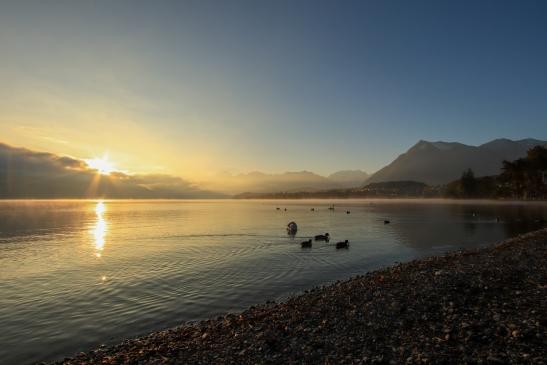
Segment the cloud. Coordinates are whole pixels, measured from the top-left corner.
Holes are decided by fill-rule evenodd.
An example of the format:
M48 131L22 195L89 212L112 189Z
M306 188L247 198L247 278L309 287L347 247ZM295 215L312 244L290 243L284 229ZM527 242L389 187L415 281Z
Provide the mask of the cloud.
M18 148L0 143L0 198L132 198L136 199L147 198L218 198L224 195L201 189L197 186L179 177L157 174L151 174L131 175L120 172L114 172L109 175L100 175L82 160L43 152L32 151L24 148Z

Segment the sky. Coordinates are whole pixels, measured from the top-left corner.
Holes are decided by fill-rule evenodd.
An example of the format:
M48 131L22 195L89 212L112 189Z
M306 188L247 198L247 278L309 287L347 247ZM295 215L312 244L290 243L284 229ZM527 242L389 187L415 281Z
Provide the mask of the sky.
M0 142L82 159L108 155L118 169L131 173L166 173L194 180L207 180L222 172L243 173L257 170L272 173L307 170L325 175L343 169L361 169L373 173L421 139L455 141L477 145L499 137L547 139L547 3L542 1L260 1L104 1L0 0Z

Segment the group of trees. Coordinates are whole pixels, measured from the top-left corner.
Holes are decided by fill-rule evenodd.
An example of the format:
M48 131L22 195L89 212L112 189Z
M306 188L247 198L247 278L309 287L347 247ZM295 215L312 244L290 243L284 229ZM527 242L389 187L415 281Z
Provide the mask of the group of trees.
M471 169L464 171L460 179L447 185L446 194L449 197L466 198L508 198L529 200L542 199L547 199L547 149L541 146L537 146L527 151L527 157L518 159L514 161L503 161L502 171L501 175L476 178Z

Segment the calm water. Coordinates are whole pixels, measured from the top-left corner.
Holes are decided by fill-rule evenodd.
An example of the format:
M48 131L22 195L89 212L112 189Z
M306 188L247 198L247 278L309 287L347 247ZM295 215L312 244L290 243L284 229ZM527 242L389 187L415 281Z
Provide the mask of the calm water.
M107 201L42 201L0 202L0 363L14 364L53 360L106 343L177 325L186 320L194 320L242 309L252 304L285 297L316 285L341 279L392 263L451 250L478 246L542 227L534 220L547 218L547 205L449 202L338 201L334 212L327 210L332 201L149 201L145 202ZM305 237L329 231L333 238L330 244L315 242L312 249L301 249L300 243ZM288 237L284 227L291 220L296 221L300 228L295 238ZM335 250L333 243L348 238L351 243L350 250ZM383 219L390 219L392 223L384 226Z

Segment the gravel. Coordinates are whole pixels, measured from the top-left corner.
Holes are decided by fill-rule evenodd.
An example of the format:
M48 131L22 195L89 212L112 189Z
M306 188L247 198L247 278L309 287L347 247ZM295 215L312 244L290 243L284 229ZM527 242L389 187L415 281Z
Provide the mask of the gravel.
M322 287L318 287L280 303L270 302L252 307L239 314L231 314L198 323L190 323L140 338L130 339L111 347L104 347L65 359L58 364L403 364L500 364L509 363L544 364L547 357L546 333L547 315L547 264L547 228L513 238L483 249L457 252L401 264Z

